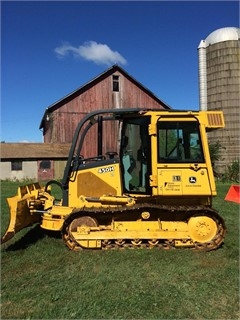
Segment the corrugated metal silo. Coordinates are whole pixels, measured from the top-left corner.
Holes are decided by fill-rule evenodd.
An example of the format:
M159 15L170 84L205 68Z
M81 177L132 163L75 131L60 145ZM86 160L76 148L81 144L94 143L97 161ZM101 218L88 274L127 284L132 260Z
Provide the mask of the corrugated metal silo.
M208 134L209 142L212 143L219 141L223 148L222 153L222 160L217 163L218 171L223 172L226 166L235 160L239 160L240 154L240 44L240 28L228 27L219 29L209 34L205 40L201 40L198 48L199 60L199 81L200 103L200 110L223 110L225 119L225 129L213 131Z

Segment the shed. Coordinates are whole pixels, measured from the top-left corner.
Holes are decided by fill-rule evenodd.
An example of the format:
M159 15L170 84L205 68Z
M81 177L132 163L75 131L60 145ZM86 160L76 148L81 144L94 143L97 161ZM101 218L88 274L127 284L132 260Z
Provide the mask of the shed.
M3 180L9 179L10 180L30 180L43 181L53 179L60 179L63 177L63 173L70 148L70 144L60 144L38 143L1 143L0 179Z
M154 94L126 72L126 71L117 65L115 65L110 68L100 75L76 90L50 106L46 109L40 123L40 127L43 131L44 143L71 143L76 128L78 124L84 116L92 111L100 109L129 108L147 108L172 109L166 103L161 100ZM88 139L87 148L83 149L83 156L94 156L95 148L96 132L93 132ZM113 127L109 127L104 130L109 134L113 135L113 141L116 141L117 129ZM112 151L113 146L107 146L103 140L103 147L105 151Z

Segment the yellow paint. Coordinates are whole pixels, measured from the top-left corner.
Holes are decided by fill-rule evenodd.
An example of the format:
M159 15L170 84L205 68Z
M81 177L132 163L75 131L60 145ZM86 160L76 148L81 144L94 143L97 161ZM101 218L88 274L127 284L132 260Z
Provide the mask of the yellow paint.
M86 197L100 197L104 195L109 197L122 196L121 177L119 162L114 164L105 165L93 168L89 168L78 171L74 180L69 182L69 206L80 207L87 204L84 202ZM84 195L84 197L80 196Z

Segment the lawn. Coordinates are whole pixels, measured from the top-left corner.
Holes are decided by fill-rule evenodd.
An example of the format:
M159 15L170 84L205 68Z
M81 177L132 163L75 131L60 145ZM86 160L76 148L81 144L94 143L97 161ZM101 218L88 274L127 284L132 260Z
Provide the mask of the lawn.
M154 249L148 249L97 251L85 251L75 252L69 251L60 238L46 235L37 227L33 227L23 230L1 248L2 259L1 288L1 319L239 319L239 204L223 201L230 184L217 184L218 196L214 201L214 207L218 210L225 220L227 228L227 233L224 245L219 250L208 252L199 252L188 249L179 249L167 251ZM1 188L1 200L2 234L7 225L8 211L5 198L16 193L17 183L3 182Z

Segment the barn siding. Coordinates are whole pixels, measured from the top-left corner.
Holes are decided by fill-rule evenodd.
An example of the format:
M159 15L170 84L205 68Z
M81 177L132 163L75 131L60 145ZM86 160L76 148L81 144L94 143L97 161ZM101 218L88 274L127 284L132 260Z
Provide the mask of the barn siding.
M60 180L63 178L64 171L66 164L66 160L55 160L51 161L52 163L52 171L47 170L43 170L39 168L40 161L32 160L27 161L23 161L22 166L22 170L14 171L11 170L11 161L0 161L0 180L9 180L14 181L19 180L19 181L23 180L44 181L53 179Z
M84 116L95 110L102 109L139 108L150 108L163 109L170 108L150 92L118 66L114 67L85 85L60 101L48 109L44 116L40 126L44 127L44 143L71 143L77 126ZM104 152L116 150L116 143L119 132L114 125L107 123L104 130L110 137L109 141L103 140L103 148ZM97 137L96 128L91 128L86 140L86 147L80 152L86 157L96 156ZM113 91L113 75L119 76L119 92Z
M54 111L52 113L49 121L48 128L45 132L44 139L44 143L71 143L76 127L80 120L87 114L94 110L110 108L135 108L139 107L144 108L164 108L159 103L159 102L154 99L128 79L122 75L118 73L120 77L120 92L112 92L112 75L99 82L78 96L69 101Z
M7 161L9 162L0 162L0 180L12 179L11 178L11 162Z
M46 159L42 159L37 161L38 169L38 180L41 181L47 181L53 179L54 179L54 164L53 160ZM41 164L45 162L45 163L48 162L50 163L50 166L46 168L45 167L41 167Z
M66 166L66 161L60 160L55 160L54 163L54 179L59 180L61 180L63 178L65 166Z
M11 170L11 161L1 161L0 164L0 180L27 180L36 180L38 179L37 168L37 162L35 161L23 161L22 164L22 170Z

